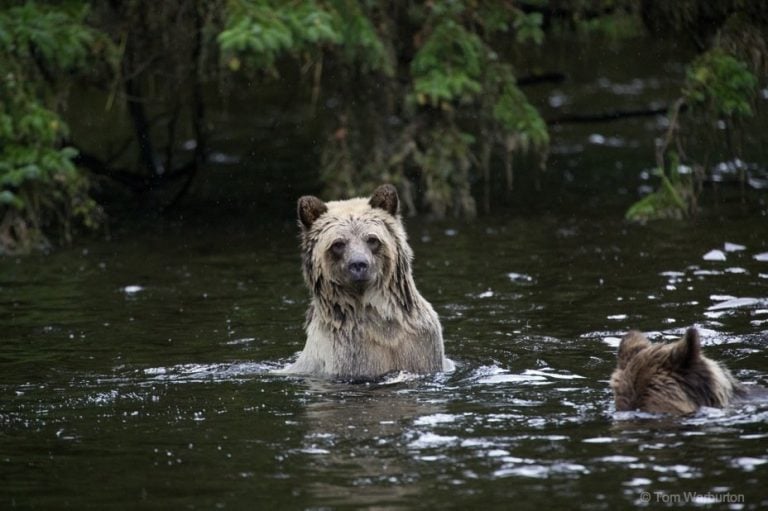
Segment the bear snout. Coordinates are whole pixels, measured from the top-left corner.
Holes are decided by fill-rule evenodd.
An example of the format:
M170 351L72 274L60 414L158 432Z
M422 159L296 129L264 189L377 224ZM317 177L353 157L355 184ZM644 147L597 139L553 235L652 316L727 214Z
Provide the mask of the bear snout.
M363 282L369 280L369 264L366 260L362 259L353 259L348 262L347 269L352 281L357 282Z

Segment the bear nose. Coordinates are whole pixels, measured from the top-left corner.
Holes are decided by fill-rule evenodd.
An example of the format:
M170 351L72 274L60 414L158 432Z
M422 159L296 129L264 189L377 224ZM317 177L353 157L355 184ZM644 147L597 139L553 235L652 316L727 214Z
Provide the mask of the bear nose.
M348 270L352 276L353 280L358 281L367 280L368 276L368 270L369 266L367 262L363 260L353 260L348 263Z

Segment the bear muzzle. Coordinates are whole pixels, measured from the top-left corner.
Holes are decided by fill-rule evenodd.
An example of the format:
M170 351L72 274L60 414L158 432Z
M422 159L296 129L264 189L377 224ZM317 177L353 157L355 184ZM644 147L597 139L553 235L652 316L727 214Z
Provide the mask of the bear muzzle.
M370 277L370 266L368 262L360 257L349 261L347 265L347 270L351 281L360 284L362 284L368 281Z

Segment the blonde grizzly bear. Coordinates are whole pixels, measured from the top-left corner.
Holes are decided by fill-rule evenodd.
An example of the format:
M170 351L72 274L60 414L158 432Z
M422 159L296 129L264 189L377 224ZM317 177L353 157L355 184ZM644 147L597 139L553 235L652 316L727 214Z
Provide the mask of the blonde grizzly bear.
M445 358L441 327L437 314L416 289L411 272L412 253L399 214L399 198L393 185L382 185L368 198L357 198L326 203L313 196L303 196L298 201L298 215L300 228L304 279L310 291L311 300L306 317L306 343L297 361L281 371L349 380L371 380L394 371L429 373L450 369L453 363Z
M640 410L645 412L681 415L693 413L703 406L712 407L726 407L735 397L743 395L743 389L724 366L704 356L701 351L701 345L698 332L694 327L687 330L683 338L671 343L652 343L641 332L631 331L624 336L619 346L617 367L612 374L610 384L614 393L616 411Z

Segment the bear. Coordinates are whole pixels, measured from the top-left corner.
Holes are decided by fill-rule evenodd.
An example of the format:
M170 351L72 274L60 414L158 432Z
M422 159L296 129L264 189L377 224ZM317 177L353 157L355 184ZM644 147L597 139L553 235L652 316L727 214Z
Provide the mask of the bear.
M630 411L637 410L652 413L676 415L686 415L694 413L701 407L727 407L735 398L744 395L744 389L735 379L727 368L703 355L698 330L690 327L681 339L668 343L651 343L645 335L637 331L629 331L620 342L617 359L617 367L611 376L610 385L613 391L616 411Z
M298 199L298 221L301 241L303 278L311 294L305 322L306 342L296 361L280 372L300 374L352 381L374 381L389 373L403 371L422 374L451 370L454 363L445 357L441 323L431 304L416 289L411 268L413 257L399 211L399 198L394 185L385 184L378 187L370 197L326 202L314 196L304 196Z

